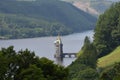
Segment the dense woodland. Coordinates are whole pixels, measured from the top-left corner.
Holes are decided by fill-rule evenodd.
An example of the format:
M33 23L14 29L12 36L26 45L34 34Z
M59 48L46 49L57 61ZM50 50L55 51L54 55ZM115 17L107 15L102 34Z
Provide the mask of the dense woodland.
M110 52L115 48L120 45L120 3L115 3L117 4L113 4L110 9L107 10L104 14L100 16L98 21L97 22L97 26L96 24L94 39L94 43L98 51L98 53L100 57L105 55Z
M67 80L68 73L68 69L61 66L56 65L53 61L49 60L46 58L40 58L37 56L36 56L34 52L31 52L28 50L27 49L23 51L24 50L21 50L17 52L14 50L13 46L11 46L6 49L7 48L2 48L0 51L0 80Z
M75 62L74 62L68 67L70 71L69 72L69 80L120 80L120 60L117 61L112 64L114 65L110 65L106 67L104 67L102 68L97 66L98 59L103 56L108 55L116 48L119 46L120 46L120 3L115 3L117 4L113 4L105 13L100 16L97 22L96 27L94 31L95 31L94 37L94 41L92 42L91 43L88 37L85 38L83 47L82 48L78 54L79 54L79 56ZM110 61L109 59L108 61ZM119 55L119 52L118 53Z
M1 0L0 3L0 36L2 37L14 39L12 38L29 38L34 37L49 36L53 36L58 34L65 35L70 33L83 31L86 30L94 29L96 20L96 18L87 13L84 12L78 9L71 4L66 2L55 0L45 0L27 1L5 0Z

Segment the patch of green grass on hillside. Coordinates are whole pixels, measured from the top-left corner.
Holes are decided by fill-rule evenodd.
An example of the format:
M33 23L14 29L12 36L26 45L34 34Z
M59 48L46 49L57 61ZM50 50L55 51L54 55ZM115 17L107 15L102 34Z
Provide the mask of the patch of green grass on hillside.
M108 67L112 65L117 62L120 62L120 46L118 47L112 52L110 54L103 57L99 59L98 58L98 62L97 66L103 68Z

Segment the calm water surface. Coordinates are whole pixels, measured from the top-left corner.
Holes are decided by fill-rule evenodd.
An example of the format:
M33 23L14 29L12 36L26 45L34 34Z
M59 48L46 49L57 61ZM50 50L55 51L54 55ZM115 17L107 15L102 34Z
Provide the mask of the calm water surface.
M22 50L20 49L25 50L27 47L30 50L35 52L37 56L42 57L46 57L50 59L51 60L55 61L54 57L55 51L54 41L56 40L56 37L41 37L39 38L35 38L23 39L7 40L0 40L0 48L5 47L5 48L9 46L14 46L14 49L17 51ZM71 52L69 53L77 53L81 48L83 44L85 36L89 36L92 41L93 34L93 30L89 30L91 31L86 31L81 33L77 33L65 36L63 36L61 37L63 44L63 52L67 53ZM69 59L70 58L65 58L64 61L64 65L66 66L70 64L71 62L75 60L75 58Z

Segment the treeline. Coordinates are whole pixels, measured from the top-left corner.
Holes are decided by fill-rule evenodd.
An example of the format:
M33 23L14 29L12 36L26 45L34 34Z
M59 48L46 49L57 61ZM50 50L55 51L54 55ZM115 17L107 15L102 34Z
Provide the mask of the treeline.
M110 9L107 10L104 14L100 16L97 22L97 24L95 30L94 39L94 43L98 51L99 57L106 55L106 54L111 52L113 50L118 46L120 45L120 9L119 11L120 7L119 8L120 4L120 3L115 3L117 4L113 4Z
M0 36L6 37L9 38L20 38L33 37L48 36L52 35L56 35L59 33L62 35L71 33L76 32L84 31L85 30L94 29L96 20L96 18L78 9L72 5L72 4L61 1L55 0L43 0L29 1L25 1L7 0L1 0L0 3L0 26L2 26L0 30Z
M120 64L119 60L116 64L116 62L112 65L108 66L104 68L99 68L97 65L97 59L98 61L99 57L102 57L106 55L107 55L117 47L120 45L120 3L115 3L117 4L113 4L105 13L100 16L97 22L96 29L95 27L94 41L92 42L91 43L88 37L85 38L83 47L82 48L79 53L79 56L75 62L74 62L68 67L70 71L69 72L69 80L120 80Z
M76 59L78 60L74 60L76 61L74 62L68 67L69 71L69 80L98 80L99 76L99 75L96 69L97 57L97 53L96 55L97 52L95 46L91 42L87 36L84 41L84 46L82 48L80 53L81 53L79 57Z
M23 38L29 38L38 37L45 36L49 36L53 35L54 36L59 34L60 33L61 35L65 35L73 32L71 31L73 30L71 30L63 25L59 23L55 22L50 22L52 23L43 20L31 18L23 16L14 15L10 14L0 14L0 36L3 37L12 39Z
M69 80L67 79L68 77L68 69L65 68L61 66L56 65L53 61L49 60L46 58L39 58L39 57L35 55L35 53L30 51L27 49L23 51L24 50L21 50L17 52L14 50L13 46L11 46L7 48L2 48L0 51L0 80Z

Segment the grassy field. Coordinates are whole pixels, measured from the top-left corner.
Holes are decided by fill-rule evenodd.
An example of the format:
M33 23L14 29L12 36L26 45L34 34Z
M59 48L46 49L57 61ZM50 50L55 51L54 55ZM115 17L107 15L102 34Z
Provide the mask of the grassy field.
M110 66L117 62L120 62L120 46L118 47L112 52L110 54L103 57L99 59L98 58L98 62L97 66L103 68Z

